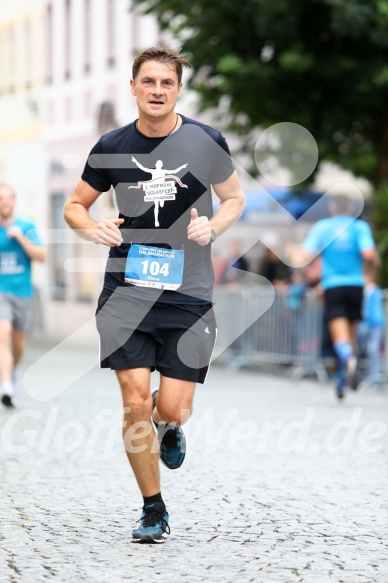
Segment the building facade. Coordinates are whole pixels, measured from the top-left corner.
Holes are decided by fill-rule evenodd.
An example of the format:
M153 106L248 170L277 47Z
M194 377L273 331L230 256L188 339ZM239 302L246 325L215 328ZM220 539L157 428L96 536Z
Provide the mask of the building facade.
M18 195L18 213L35 220L48 249L48 262L43 266L33 266L40 325L47 336L61 338L74 334L80 338L94 336L92 328L83 326L92 317L93 307L102 285L107 249L84 241L76 236L63 221L63 206L79 179L89 152L101 135L137 118L137 107L130 90L131 66L135 55L143 49L163 41L170 43L171 39L161 37L154 17L141 15L131 5L131 0L20 0L1 4L0 11L0 179L13 185ZM91 211L95 219L118 216L113 192L103 193ZM179 111L188 115L195 110L195 96L187 91L182 98Z
M136 115L135 102L130 91L131 65L136 52L158 41L158 30L153 18L141 16L131 8L129 0L46 0L43 7L44 53L44 146L47 157L47 224L50 240L47 284L45 294L46 331L49 335L62 337L74 333L82 340L82 333L87 335L94 332L81 332L82 326L92 315L91 304L95 303L101 288L107 250L78 238L65 224L62 216L64 203L80 178L89 151L101 135L134 119ZM93 218L117 217L113 193L104 193L93 207Z
M44 119L43 102L44 78L43 0L18 0L18 2L2 2L0 10L0 182L7 182L14 188L17 195L17 214L35 220L39 229L46 228L47 204L46 166L47 162L44 146ZM36 264L33 275L38 288L44 288L47 282L45 268Z

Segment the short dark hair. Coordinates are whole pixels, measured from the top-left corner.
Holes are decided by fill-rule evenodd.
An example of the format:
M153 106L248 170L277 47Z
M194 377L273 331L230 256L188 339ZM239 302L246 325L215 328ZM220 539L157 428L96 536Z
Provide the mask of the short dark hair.
M181 84L182 74L182 68L183 66L191 68L191 65L187 58L187 56L167 47L162 45L155 47L151 47L139 53L136 57L132 67L132 76L135 81L141 66L144 62L153 60L159 62L174 65L178 78L178 83Z

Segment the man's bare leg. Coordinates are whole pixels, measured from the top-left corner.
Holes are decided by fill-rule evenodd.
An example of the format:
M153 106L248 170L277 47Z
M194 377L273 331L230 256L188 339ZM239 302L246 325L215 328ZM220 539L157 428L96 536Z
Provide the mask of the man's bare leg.
M132 533L132 543L163 543L170 532L168 523L169 517L161 493L159 467L159 443L151 420L152 408L152 397L150 391L150 371L147 367L129 370L119 370L115 372L119 380L123 398L125 427L123 429L124 442L128 459L130 463L143 497L143 511L139 525Z
M15 369L18 365L23 355L25 347L25 334L26 333L14 330L12 332L12 346L13 362L13 366Z
M12 384L12 373L14 362L11 347L11 341L12 325L10 321L6 320L0 320L0 370L1 380L3 385Z
M152 399L150 391L150 368L140 368L138 369L120 370L116 371L122 394L124 410L124 418L123 437L127 455L141 492L144 497L151 496L160 492L159 455L159 450L157 446L157 441L151 420L152 406ZM140 423L138 427L134 424Z
M153 417L154 421L157 425L157 431L160 444L160 458L163 464L170 469L177 469L183 464L186 453L186 439L183 431L181 427L188 419L191 415L193 398L195 387L195 382L178 380L161 375L161 380L159 390L153 392L153 396L155 405L153 412Z
M19 372L17 368L19 364L24 353L25 345L25 333L19 331L13 330L11 340L11 346L13 357L13 367L12 380L14 387L15 391L19 390L20 386L21 380Z
M189 418L192 412L194 392L196 386L195 382L179 380L161 375L160 385L155 408L153 412L153 418L156 423L164 422L167 423L173 423L179 426L185 423Z
M14 388L12 380L12 377L14 362L11 346L12 323L7 320L0 320L0 376L2 384L0 389L1 401L4 406L9 407L13 407L14 405L12 399L14 392Z
M349 321L345 318L336 318L330 321L328 325L330 334L333 344L340 342L346 342L352 344L351 330Z
M351 343L353 350L354 353L356 353L356 336L358 324L358 322L351 322L349 323L350 331L350 335Z

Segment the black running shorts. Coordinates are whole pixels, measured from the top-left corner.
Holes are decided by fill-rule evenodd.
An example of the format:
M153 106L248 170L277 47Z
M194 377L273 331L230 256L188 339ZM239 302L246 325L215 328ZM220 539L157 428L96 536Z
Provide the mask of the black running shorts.
M212 304L197 305L189 304L169 304L161 302L154 303L136 298L118 288L114 292L104 289L99 297L96 315L97 328L100 336L100 367L115 370L149 367L151 371L156 370L167 377L201 383L205 381L216 338L216 323Z
M324 295L325 312L328 321L338 318L345 318L352 322L360 321L362 318L363 286L340 286L331 288L325 290Z

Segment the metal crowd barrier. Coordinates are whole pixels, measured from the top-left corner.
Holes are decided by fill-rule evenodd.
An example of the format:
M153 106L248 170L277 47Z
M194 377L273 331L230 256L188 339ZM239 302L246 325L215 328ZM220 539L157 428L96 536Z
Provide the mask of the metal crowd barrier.
M324 354L322 343L324 336L324 326L322 301L313 290L308 290L299 298L291 295L288 288L277 288L275 294L271 285L255 286L240 286L233 288L226 286L216 286L214 293L215 312L218 326L217 349L215 356L217 362L229 368L239 368L243 366L262 365L293 366L294 377L315 374L320 382L327 380L327 364L335 365L334 354ZM384 379L388 379L388 357L386 349L382 363ZM388 290L384 290L386 316L388 324ZM388 327L387 325L385 346L388 346ZM262 313L257 319L257 312Z
M218 354L223 351L218 360L230 367L238 367L257 364L267 364L290 365L301 368L304 372L314 372L321 377L323 367L320 357L320 351L322 332L322 308L321 303L314 293L309 291L299 298L291 297L287 289L279 289L274 293L272 286L240 286L234 289L229 289L225 286L217 286L214 294L215 310L218 327L218 336L217 340ZM231 330L240 330L243 322L243 333L231 343ZM262 314L255 320L255 311Z

